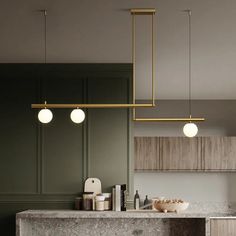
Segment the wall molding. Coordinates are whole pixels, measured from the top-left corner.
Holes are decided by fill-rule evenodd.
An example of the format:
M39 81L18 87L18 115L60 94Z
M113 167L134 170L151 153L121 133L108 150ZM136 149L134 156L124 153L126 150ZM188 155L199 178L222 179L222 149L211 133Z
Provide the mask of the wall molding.
M42 100L43 88L42 80L45 72L50 77L52 73L55 77L55 73L59 75L65 73L69 76L79 75L78 78L82 80L83 88L83 94L82 96L83 102L87 102L89 98L88 95L88 77L96 78L102 78L117 79L122 78L127 80L127 103L129 103L132 95L130 91L132 75L132 64L126 63L81 63L77 64L53 63L46 64L36 63L6 63L0 64L0 68L2 72L2 75L6 75L10 78L14 78L16 74L20 78L27 74L29 78L33 76L37 85L35 90L36 95L35 98L38 102ZM53 195L60 196L60 195L67 196L77 195L79 192L62 192L46 191L44 184L45 180L44 165L44 137L44 128L38 123L35 124L36 134L36 151L35 156L36 160L35 165L35 191L23 192L0 192L0 199L8 197L29 196L49 196ZM83 132L82 137L82 158L82 182L90 175L90 166L89 135L90 128L89 121L90 119L89 112L86 111L87 118L83 125L82 132ZM131 123L131 108L127 113L127 138L128 136L127 145L127 186L129 190L132 188L132 157L131 159L132 151L132 147L129 146L132 144Z

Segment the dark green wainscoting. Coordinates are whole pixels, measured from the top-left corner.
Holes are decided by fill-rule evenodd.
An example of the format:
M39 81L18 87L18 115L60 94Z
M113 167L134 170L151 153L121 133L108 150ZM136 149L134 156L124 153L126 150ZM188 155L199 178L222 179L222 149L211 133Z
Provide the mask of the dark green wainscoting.
M132 64L126 64L0 64L1 91L0 96L1 109L0 122L0 235L6 236L15 234L15 213L27 209L73 209L73 198L83 190L83 182L88 177L98 177L102 180L103 191L110 191L110 187L117 183L126 183L130 186L130 131L130 109L86 109L86 121L78 126L70 120L70 109L53 109L54 119L50 124L40 125L37 118L38 110L31 109L31 103L43 103L45 99L50 103L130 103L130 88L132 73Z

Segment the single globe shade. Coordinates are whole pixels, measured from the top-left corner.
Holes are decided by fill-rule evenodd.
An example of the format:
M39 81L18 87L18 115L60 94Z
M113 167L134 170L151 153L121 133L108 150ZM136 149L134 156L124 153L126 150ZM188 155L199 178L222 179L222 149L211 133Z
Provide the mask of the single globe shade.
M52 112L51 111L51 110L44 108L46 109L41 109L38 114L38 118L41 123L48 123L52 120L53 116Z
M185 136L189 137L193 137L197 135L198 131L198 128L196 124L192 123L188 123L186 124L185 124L183 128L183 132L185 135Z
M78 109L74 109L71 113L70 116L71 120L75 123L79 123L83 122L85 118L85 114L83 110L76 108Z

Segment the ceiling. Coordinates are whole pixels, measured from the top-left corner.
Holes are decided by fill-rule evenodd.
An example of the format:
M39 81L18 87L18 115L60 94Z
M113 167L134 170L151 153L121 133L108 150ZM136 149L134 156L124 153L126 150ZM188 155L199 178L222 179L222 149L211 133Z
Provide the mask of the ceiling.
M0 27L1 31L0 46L0 62L43 62L43 16L36 10L48 8L48 37L47 46L48 62L131 62L131 19L128 9L138 7L155 7L159 13L156 19L157 27L157 35L156 39L157 45L156 55L157 59L156 66L157 72L156 85L156 97L163 99L184 99L188 97L187 44L187 17L181 10L190 8L192 12L192 84L193 99L236 99L236 31L235 27L236 17L236 0L124 0L41 0L2 0L0 11ZM151 90L150 77L150 21L145 17L140 17L137 22L137 98L142 99L149 99Z

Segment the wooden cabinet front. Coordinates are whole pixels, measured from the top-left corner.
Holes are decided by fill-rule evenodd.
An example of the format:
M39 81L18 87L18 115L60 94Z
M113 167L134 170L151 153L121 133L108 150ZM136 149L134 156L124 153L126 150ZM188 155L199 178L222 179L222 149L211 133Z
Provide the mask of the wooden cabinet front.
M196 170L201 169L201 140L200 138L196 138L174 137L162 137L164 138L160 138L160 148L161 168L164 170Z
M135 147L135 170L159 170L160 166L159 165L159 138L155 137L135 137L134 141Z
M236 171L236 137L230 137L213 136L209 137L197 137L193 138L181 137L135 137L135 170L152 170L175 171Z
M211 137L203 137L202 140L203 146L202 150L203 158L204 169L207 170L224 170L222 171L231 170L236 170L236 137L222 137L215 136Z
M210 235L213 236L235 236L236 234L236 220L232 219L212 219L210 225Z

